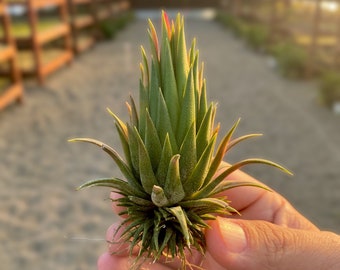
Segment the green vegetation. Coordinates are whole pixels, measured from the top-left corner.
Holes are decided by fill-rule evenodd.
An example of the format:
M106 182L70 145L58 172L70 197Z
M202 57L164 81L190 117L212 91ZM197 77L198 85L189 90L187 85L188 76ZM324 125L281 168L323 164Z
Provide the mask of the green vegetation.
M282 74L287 77L294 78L299 78L304 77L306 73L307 61L308 59L306 51L302 48L290 42L283 42L272 46L269 51L273 54L277 61L279 69Z
M339 72L334 71L330 71L324 73L321 79L320 88L320 96L324 104L330 107L337 101L340 101L340 76Z
M134 19L134 15L133 12L127 12L117 17L101 22L100 26L100 30L102 35L104 39L113 39L119 31L120 31L130 22Z
M269 32L267 27L264 24L246 22L246 21L242 19L236 18L231 15L223 13L218 13L216 19L226 27L230 29L236 36L245 39L248 45L252 48L257 50L264 49L268 41L269 37Z

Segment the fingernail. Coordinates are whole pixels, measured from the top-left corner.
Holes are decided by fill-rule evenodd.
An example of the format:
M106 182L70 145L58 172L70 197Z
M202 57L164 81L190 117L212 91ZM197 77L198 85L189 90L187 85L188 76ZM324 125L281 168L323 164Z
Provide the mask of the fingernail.
M223 218L219 218L217 219L219 226L220 232L223 240L229 252L234 253L239 253L245 250L247 243L246 236L242 227L235 223Z

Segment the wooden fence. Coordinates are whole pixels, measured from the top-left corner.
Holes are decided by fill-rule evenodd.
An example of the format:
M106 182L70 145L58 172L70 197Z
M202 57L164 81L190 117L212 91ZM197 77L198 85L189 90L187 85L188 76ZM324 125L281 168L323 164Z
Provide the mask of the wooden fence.
M336 67L340 67L340 0L329 1L321 0L230 0L225 2L225 10L234 16L242 18L250 22L259 22L268 25L271 40L290 39L297 45L302 47L307 51L309 61L307 73L313 73L319 70Z
M220 0L162 0L164 1L156 0L130 0L132 8L144 9L149 8L193 8L212 7L219 7L220 5Z

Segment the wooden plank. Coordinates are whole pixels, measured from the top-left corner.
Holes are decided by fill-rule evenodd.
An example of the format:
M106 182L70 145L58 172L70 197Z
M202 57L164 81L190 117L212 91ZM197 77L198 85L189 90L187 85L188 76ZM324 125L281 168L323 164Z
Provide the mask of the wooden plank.
M5 46L0 49L0 62L3 62L8 60L14 57L15 57L15 49L11 46Z
M69 0L70 4L76 4L74 5L83 4L88 4L93 2L93 0Z
M307 47L312 46L310 45L314 44L314 46L323 47L332 47L336 46L337 42L337 40L336 36L318 36L314 39L311 35L296 35L294 39L297 44Z
M0 110L4 109L7 106L15 101L19 101L21 103L23 100L23 88L21 83L17 83L12 85L5 90L5 92L0 95Z
M92 15L84 15L80 16L75 16L73 22L73 24L76 29L81 29L92 25L96 22L95 21Z
M49 42L64 36L70 33L70 28L68 24L65 23L52 27L51 28L40 33L38 33L36 42L37 41L40 44L45 44Z
M64 65L68 63L70 63L73 58L73 55L71 51L67 51L65 52L57 57L57 58L44 65L43 66L40 72L41 72L42 76L44 76L44 77L55 71Z
M33 0L33 2L32 4L34 9L40 9L45 7L54 6L58 6L67 2L64 0Z

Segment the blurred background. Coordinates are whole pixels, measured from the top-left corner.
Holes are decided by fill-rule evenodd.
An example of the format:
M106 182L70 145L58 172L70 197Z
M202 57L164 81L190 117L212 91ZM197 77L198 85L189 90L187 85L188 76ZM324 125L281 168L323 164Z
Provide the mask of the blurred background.
M1 27L0 70L0 251L1 269L76 269L82 270L95 269L98 256L106 249L105 234L107 227L119 219L111 212L108 189L96 188L76 192L75 188L90 179L120 175L117 168L103 152L93 146L66 142L72 137L92 137L103 141L120 150L119 139L115 131L112 117L106 111L107 106L123 119L128 120L125 102L131 94L138 98L140 50L142 44L148 51L147 18L151 18L159 28L161 9L165 9L173 19L179 11L185 16L187 40L196 37L201 60L205 65L209 99L218 102L217 119L221 124L222 134L241 116L241 123L235 135L263 133L263 137L241 144L227 155L226 161L234 162L251 157L266 158L280 163L294 172L295 176L289 177L274 169L261 166L251 166L245 170L288 198L295 207L322 229L340 233L340 12L339 1L305 0L184 0L180 1L74 0L8 0L0 2Z

